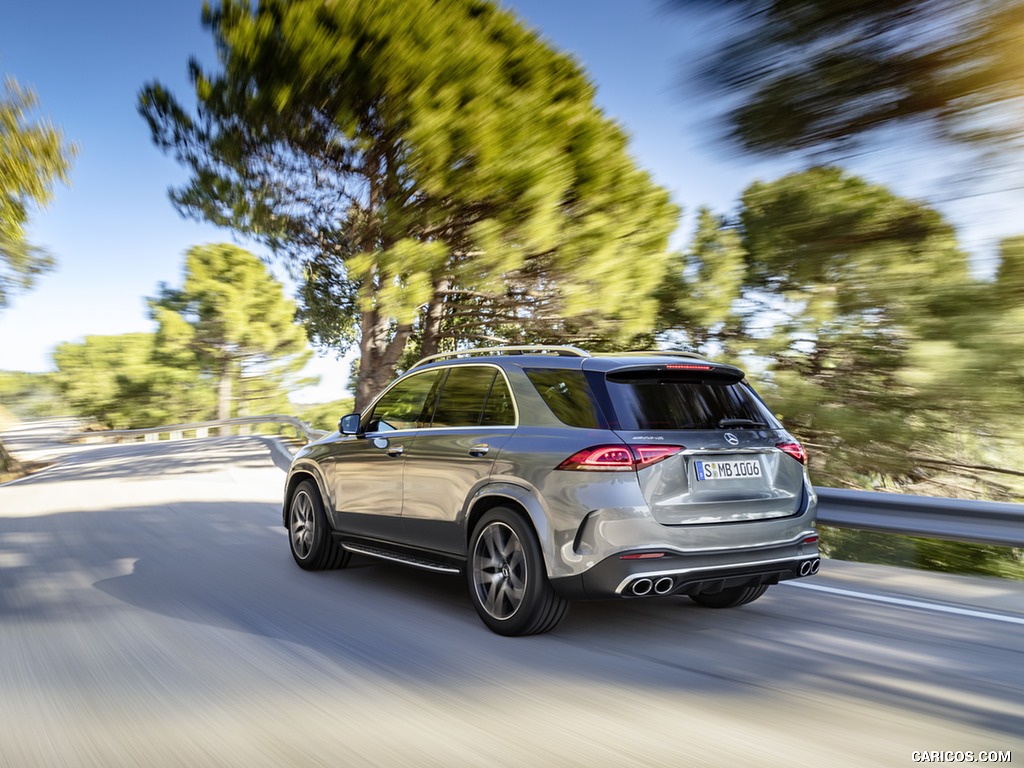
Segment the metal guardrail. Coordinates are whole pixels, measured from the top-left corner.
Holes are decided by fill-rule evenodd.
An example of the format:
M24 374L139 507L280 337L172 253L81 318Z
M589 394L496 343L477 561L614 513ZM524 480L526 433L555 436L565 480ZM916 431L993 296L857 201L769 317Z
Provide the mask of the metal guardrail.
M248 428L255 425L274 424L290 426L295 430L296 435L311 441L328 434L326 431L314 429L296 417L280 415L269 415L265 416L241 417L235 418L149 428L118 430L108 430L76 433L68 439L74 442L134 442L140 439L145 442L156 442L162 439L175 440L210 437L214 432L218 435L243 434L249 434Z
M838 527L930 538L1012 547L1024 547L1024 504L965 500L830 488L816 487L819 500L818 520L823 524Z
M819 501L818 519L822 524L843 528L1001 546L1024 547L1024 504L964 500L820 487L816 487ZM164 436L169 440L209 437L214 431L219 435L247 432L246 427L268 423L288 426L309 442L329 433L314 429L296 417L279 415L236 418L150 428L76 433L70 440L89 442L158 441Z

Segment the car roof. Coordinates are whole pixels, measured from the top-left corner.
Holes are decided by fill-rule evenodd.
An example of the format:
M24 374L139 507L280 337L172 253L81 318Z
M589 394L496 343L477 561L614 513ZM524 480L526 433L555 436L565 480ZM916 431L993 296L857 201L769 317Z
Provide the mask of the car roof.
M733 366L711 361L695 353L682 351L649 350L603 353L591 353L576 347L547 345L534 345L470 349L428 356L415 363L409 370L447 365L461 365L477 363L511 363L519 367L555 368L606 372L627 368L664 368L668 370L714 370L735 372L742 378L742 372Z

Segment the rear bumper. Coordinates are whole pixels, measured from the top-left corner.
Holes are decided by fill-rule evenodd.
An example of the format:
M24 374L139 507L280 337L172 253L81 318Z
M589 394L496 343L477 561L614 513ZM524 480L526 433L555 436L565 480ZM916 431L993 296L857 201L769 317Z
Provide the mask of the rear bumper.
M640 555L650 555L658 551L649 549L621 552L606 558L581 574L550 580L558 594L570 599L604 599L717 593L727 588L776 584L781 581L811 575L818 571L819 559L816 531L808 530L793 541L781 546L743 551L678 553L666 551L658 558L633 559Z

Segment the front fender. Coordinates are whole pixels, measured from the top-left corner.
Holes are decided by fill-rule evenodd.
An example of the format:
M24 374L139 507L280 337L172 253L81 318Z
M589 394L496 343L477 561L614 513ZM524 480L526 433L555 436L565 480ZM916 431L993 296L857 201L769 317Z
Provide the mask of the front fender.
M293 491L297 484L305 479L312 479L316 484L325 507L329 510L335 508L329 491L329 487L320 465L313 461L297 458L292 464L286 477L285 490L282 509L282 523L287 529L288 525L288 509Z

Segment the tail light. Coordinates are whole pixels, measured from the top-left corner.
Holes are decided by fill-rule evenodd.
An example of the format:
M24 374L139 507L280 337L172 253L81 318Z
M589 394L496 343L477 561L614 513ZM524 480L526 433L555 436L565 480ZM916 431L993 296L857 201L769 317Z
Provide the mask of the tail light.
M807 454L802 445L796 442L785 442L783 443L778 443L776 447L802 464L806 464L807 458Z
M684 450L684 446L666 445L596 445L577 452L558 465L558 470L602 471L633 471L649 466Z

